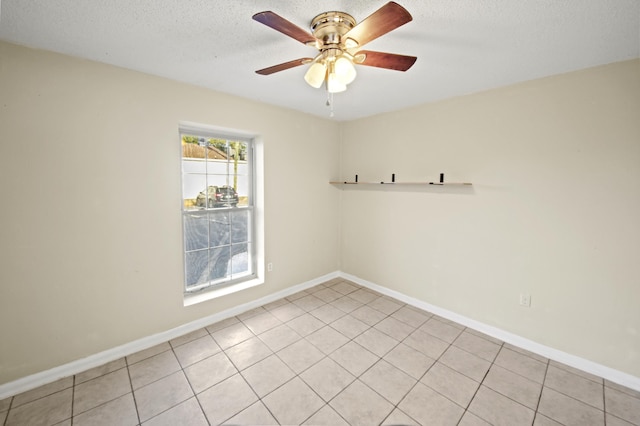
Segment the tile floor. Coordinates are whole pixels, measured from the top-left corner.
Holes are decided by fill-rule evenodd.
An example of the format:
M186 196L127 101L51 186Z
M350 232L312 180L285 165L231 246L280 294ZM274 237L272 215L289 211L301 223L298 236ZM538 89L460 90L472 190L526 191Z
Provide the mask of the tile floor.
M343 425L585 425L640 425L640 393L525 351L347 281L336 279L133 355L0 401L0 425L13 425L267 425L288 424Z

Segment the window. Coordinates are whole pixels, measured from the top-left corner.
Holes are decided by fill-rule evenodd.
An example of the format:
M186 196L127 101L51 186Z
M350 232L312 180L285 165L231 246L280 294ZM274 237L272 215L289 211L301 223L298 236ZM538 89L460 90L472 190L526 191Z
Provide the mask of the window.
M253 139L215 133L204 129L180 127L182 158L183 237L185 274L185 294L193 294L242 282L256 278L256 255L255 232Z

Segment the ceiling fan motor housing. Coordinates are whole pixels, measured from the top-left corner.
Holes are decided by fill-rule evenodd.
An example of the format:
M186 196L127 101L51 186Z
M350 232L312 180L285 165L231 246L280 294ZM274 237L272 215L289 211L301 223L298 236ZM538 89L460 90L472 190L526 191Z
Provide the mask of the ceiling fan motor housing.
M345 49L342 37L356 25L356 21L352 16L344 12L334 11L318 14L311 22L311 31L318 41L316 47L322 51L329 48L334 48Z

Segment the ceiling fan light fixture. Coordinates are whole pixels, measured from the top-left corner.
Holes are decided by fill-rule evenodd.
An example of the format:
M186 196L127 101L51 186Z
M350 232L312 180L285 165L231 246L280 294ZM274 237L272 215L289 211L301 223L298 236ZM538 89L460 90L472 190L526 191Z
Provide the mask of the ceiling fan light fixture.
M338 58L335 62L335 74L340 81L346 86L355 80L357 73L353 63L350 59L343 55Z
M323 61L317 61L312 64L307 71L304 77L305 81L313 88L320 88L325 80L327 68Z
M330 93L337 93L346 91L347 87L334 72L330 72L327 77L327 91Z

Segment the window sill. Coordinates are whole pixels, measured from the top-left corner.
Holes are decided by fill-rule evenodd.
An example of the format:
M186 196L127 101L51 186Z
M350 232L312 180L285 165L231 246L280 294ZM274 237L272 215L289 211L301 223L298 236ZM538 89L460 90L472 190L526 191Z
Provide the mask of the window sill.
M193 294L185 294L183 304L186 307L231 294L260 285L264 283L264 279L259 277L250 280L216 289L213 289Z

